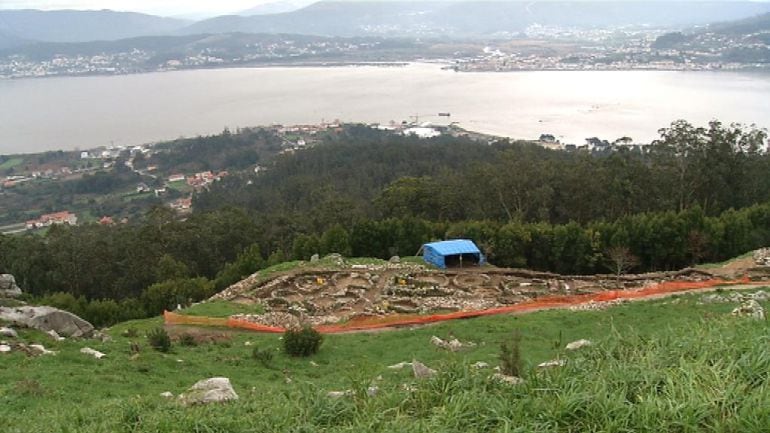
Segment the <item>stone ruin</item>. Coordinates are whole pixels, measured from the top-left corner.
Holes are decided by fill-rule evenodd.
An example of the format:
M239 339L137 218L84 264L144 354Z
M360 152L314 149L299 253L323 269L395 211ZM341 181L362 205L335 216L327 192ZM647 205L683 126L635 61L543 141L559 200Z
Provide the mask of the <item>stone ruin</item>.
M753 254L753 259L756 266L770 267L770 248L763 248L756 250Z
M267 312L261 315L238 315L239 319L272 326L296 326L299 322L314 325L331 324L357 317L378 317L394 314L423 314L481 310L513 305L548 295L574 295L598 293L607 290L640 288L667 281L701 281L714 278L712 274L693 269L676 272L621 276L619 280L615 275L582 276L564 276L550 273L511 269L481 268L458 270L431 270L419 265L389 263L384 265L352 265L337 269L302 269L265 279L256 274L228 288L211 298L249 304L262 304Z

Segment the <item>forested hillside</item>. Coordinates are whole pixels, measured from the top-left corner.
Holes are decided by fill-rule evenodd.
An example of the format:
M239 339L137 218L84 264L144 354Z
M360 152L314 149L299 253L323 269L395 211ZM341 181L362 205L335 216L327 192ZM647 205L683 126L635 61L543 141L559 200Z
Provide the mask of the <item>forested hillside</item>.
M627 248L639 261L634 271L675 269L699 262L721 260L770 243L770 157L761 150L766 135L762 130L712 123L703 129L677 121L647 150L551 151L529 144L498 142L491 145L448 136L429 140L397 136L363 127L352 127L309 150L280 156L257 176L249 170L225 179L195 197L193 215L181 222L170 209L154 208L142 222L119 226L53 227L46 235L0 236L0 271L14 274L22 287L35 296L55 295L42 300L80 313L99 324L159 313L163 309L203 298L266 265L290 259L307 259L314 253L340 252L346 255L383 257L415 254L422 243L435 239L465 237L478 241L492 264L568 273L608 273L611 247Z

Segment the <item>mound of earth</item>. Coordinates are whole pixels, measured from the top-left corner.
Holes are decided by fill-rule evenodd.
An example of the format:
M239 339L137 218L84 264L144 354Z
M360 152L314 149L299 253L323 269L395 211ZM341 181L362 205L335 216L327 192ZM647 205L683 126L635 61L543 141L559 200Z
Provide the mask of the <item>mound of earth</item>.
M434 270L420 265L396 263L362 265L344 264L334 268L302 268L265 278L255 274L233 285L210 299L264 305L266 315L238 315L239 319L265 324L265 318L270 317L271 326L294 326L298 322L316 325L335 323L357 317L384 316L394 314L425 314L443 312L483 310L525 302L546 295L572 295L596 293L607 290L640 288L669 281L701 281L714 279L714 274L692 268L676 272L629 275L618 278L612 275L582 276L569 276L524 270L488 267L444 270Z

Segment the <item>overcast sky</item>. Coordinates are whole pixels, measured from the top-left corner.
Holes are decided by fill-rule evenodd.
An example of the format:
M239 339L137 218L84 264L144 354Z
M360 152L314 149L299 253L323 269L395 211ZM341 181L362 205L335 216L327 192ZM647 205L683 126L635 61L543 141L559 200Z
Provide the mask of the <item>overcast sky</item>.
M110 9L120 11L131 11L168 16L186 15L191 16L209 16L235 13L266 3L272 3L280 0L0 0L0 9L39 9L46 10L69 9ZM770 1L768 0L754 0L758 1Z
M46 10L69 9L109 9L121 11L134 11L160 15L201 14L213 15L238 12L274 0L137 0L0 0L0 9L39 9Z

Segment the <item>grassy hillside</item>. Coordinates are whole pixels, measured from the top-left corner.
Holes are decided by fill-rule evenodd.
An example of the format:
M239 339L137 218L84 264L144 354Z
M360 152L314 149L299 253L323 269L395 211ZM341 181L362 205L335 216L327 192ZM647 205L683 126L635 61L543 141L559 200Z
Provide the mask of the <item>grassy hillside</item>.
M107 331L113 338L110 342L78 341L53 342L48 337L32 331L22 332L24 341L42 343L59 354L30 358L18 353L0 355L0 415L6 432L58 431L95 432L298 432L519 431L523 432L614 431L770 431L770 345L770 328L766 322L730 317L729 312L736 304L701 304L702 294L621 305L604 311L549 311L519 316L500 316L445 323L425 328L376 333L326 336L320 353L308 359L289 358L282 354L280 336L207 330L218 341L187 348L176 343L168 355L151 350L142 335L160 324L159 318L121 324ZM201 378L229 376L240 398L236 403L187 408L158 396L166 390L178 395ZM492 370L470 368L477 360L496 366L500 343L509 339L514 328L520 331L526 383L514 387L489 380ZM410 369L394 370L386 366L415 358L440 371L437 377L424 381L413 380ZM436 348L428 342L433 335L475 342L476 346L453 354ZM268 368L250 357L254 346L276 353ZM564 344L580 338L592 339L596 345L573 353L564 351ZM542 371L534 365L558 357L568 359L565 367ZM108 354L100 361L78 352L85 345ZM355 396L334 399L326 396L327 391L353 389ZM139 342L143 348L137 358L129 355L129 342ZM368 398L365 389L373 384L379 387L378 395ZM123 336L129 328L138 331L138 337Z

